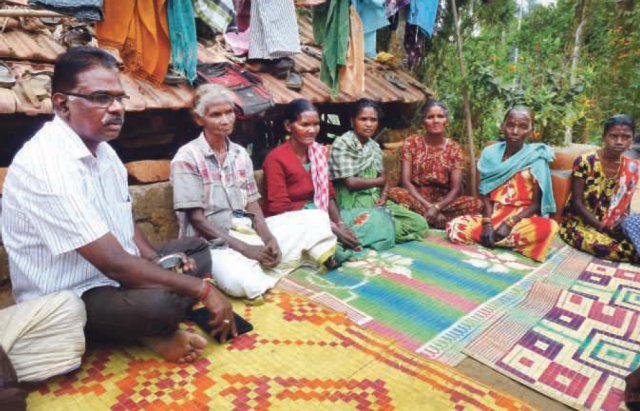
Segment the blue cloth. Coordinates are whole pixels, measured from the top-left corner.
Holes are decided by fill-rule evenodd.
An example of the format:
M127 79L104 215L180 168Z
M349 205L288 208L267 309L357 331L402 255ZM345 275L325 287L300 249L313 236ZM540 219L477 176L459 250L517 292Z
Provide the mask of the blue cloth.
M352 0L352 3L356 10L363 24L364 40L365 55L369 57L376 57L376 33L378 29L388 26L389 22L386 16L385 0Z
M103 0L29 0L29 5L32 6L41 7L63 14L73 16L80 19L85 19L97 21L103 21Z
M184 73L187 79L191 84L196 79L197 73L197 41L195 21L195 15L191 0L168 0L167 5L167 17L170 35L171 47L171 57L173 68L178 71Z
M418 26L423 32L429 36L432 36L437 13L438 10L439 0L411 0L409 9L409 13L407 17L407 22L414 25Z
M484 149L478 162L478 169L480 173L480 194L487 195L518 172L529 168L542 191L541 214L545 216L556 211L556 207L552 189L551 176L548 162L554 159L553 149L543 143L526 144L516 153L505 161L502 160L506 147L506 142L499 142Z
M626 237L634 244L636 251L640 250L640 214L633 214L624 218L621 223L623 231Z

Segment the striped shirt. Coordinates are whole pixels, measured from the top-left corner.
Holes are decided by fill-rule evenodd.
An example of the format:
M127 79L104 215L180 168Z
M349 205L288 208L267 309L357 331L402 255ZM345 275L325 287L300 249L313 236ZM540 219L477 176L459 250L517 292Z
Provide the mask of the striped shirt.
M256 201L260 198L255 180L252 162L246 150L241 146L227 139L227 153L224 163L220 165L215 154L206 140L202 132L199 137L180 148L171 163L171 179L173 187L174 209L178 211L178 218L180 225L180 237L198 235L185 217L185 213L179 210L202 208L206 217L210 222L218 227L228 231L231 225L233 209L245 210L247 204Z
M19 302L62 290L71 290L80 295L85 291L98 286L120 286L117 282L107 277L78 253L77 249L94 241L111 232L127 252L136 255L140 254L134 242L134 230L131 201L128 193L126 169L112 148L106 143L100 143L94 157L77 134L60 118L56 117L47 123L24 146L16 155L9 169L3 190L2 235L9 259L14 298Z

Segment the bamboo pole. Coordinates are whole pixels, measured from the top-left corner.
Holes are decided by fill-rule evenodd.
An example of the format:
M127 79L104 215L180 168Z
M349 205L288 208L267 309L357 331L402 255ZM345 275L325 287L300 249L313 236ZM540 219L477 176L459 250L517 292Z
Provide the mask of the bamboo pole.
M475 148L471 115L470 104L467 87L466 73L463 55L463 45L459 25L459 20L457 12L456 0L451 0L451 6L453 19L455 28L458 58L462 77L462 89L464 109L469 150L470 162L470 184L473 197L478 195L476 180L476 171Z
M56 12L45 10L19 9L0 9L0 18L7 17L65 17L65 15Z

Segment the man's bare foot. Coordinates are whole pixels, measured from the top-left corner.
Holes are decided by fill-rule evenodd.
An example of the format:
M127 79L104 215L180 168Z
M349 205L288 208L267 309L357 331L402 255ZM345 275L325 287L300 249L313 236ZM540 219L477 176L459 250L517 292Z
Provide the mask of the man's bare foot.
M172 335L168 337L141 337L140 341L145 345L168 361L179 363L190 363L196 360L202 353L208 341L202 336L182 330L178 330Z

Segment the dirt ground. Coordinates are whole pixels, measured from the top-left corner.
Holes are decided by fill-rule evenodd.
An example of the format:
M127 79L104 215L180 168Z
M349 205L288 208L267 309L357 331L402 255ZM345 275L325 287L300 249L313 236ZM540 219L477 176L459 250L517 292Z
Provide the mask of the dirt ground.
M535 409L546 411L558 411L571 410L572 408L543 395L495 371L481 363L473 359L468 357L454 368L478 381L494 388L497 390L523 400Z

